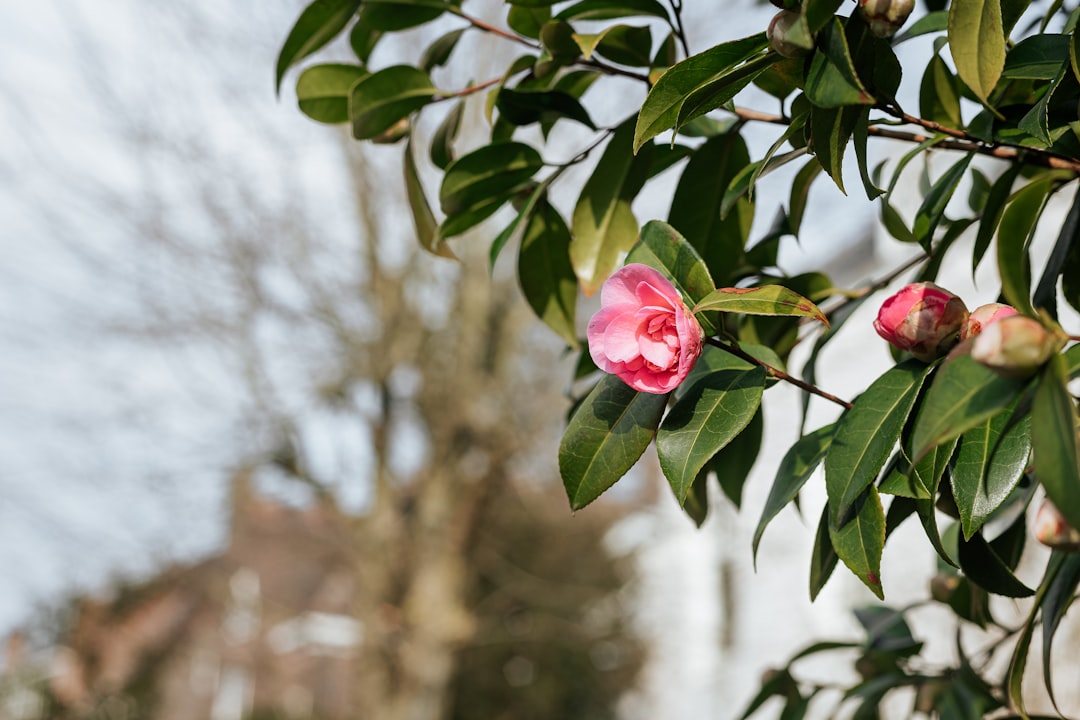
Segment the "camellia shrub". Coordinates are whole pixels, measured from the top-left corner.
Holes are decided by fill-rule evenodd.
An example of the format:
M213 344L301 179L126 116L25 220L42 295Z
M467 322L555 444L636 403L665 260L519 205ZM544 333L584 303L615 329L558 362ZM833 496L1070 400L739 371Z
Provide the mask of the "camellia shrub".
M301 63L295 89L301 111L319 122L347 124L356 140L401 144L404 182L420 246L450 257L448 242L510 205L513 218L490 235L490 259L515 251L521 291L539 318L579 354L574 386L590 388L578 398L559 448L559 465L571 508L585 507L624 476L652 443L676 499L699 523L706 513L706 479L721 470L721 489L736 502L761 442L763 392L781 382L843 409L836 423L804 430L782 459L756 532L753 551L770 521L823 465L827 499L810 556L810 596L816 596L840 562L881 598L881 552L892 530L909 519L921 526L942 567L932 593L964 622L998 630L1012 656L1004 678L984 678L988 659L963 656L959 666L930 672L909 662L920 651L901 613L881 606L859 612L867 634L857 666L863 680L844 695L867 718L894 688L915 689L915 709L945 717L980 717L992 711L1025 713L1022 679L1034 632L1041 627L1046 689L1052 694L1050 652L1055 631L1080 585L1080 478L1076 400L1068 386L1080 373L1079 329L1058 324L1060 301L1080 311L1080 69L1079 10L1059 1L1001 0L878 0L779 0L776 18L748 37L716 37L712 47L690 48L680 0L509 0L497 17L478 17L454 0L317 0L303 10L280 50L276 82ZM862 289L838 290L824 271L787 276L778 267L780 238L799 235L811 185L821 179L845 190L844 159L850 156L887 232L919 254ZM843 388L844 398L816 386L817 358L859 305L880 307L873 330L892 346L895 364L867 386ZM1001 302L974 308L934 281L963 236L973 238L970 267L996 262ZM466 33L485 33L518 53L503 72L461 87L438 87L431 74L450 63L478 73L476 57L454 53ZM789 162L798 164L776 223L752 238L757 180ZM943 173L927 179L911 222L893 205L898 179L913 160L931 153L951 160ZM447 31L402 64L378 67L369 61L381 38L430 23ZM771 696L784 697L786 717L801 717L820 687L796 679L789 667L768 677L747 716ZM1050 197L1065 193L1073 202L1048 258L1032 258L1029 244ZM667 218L636 218L631 206L660 173L674 168L678 175ZM1052 547L1040 583L1031 588L1014 573L1029 534ZM475 95L486 111L488 136L471 148L459 141L466 101ZM1028 599L1029 616L1019 628L996 623L987 600L992 595ZM571 123L585 139L566 163L544 157L550 132ZM870 167L867 147L881 137L909 144L897 163ZM572 193L574 207L557 208L548 191L573 181L568 169L588 160L591 173ZM933 37L932 50L917 62L899 62L896 47L917 35ZM321 64L308 58L345 33L353 60ZM773 129L775 143L752 155L743 133L751 125ZM751 84L781 107L774 113L742 105ZM592 104L625 108L621 121L598 126ZM427 140L414 131L419 116L434 111L442 121ZM587 321L576 310L578 298L600 293L600 310ZM641 84L641 103L607 87L615 82ZM787 367L798 343L810 346L799 368ZM879 294L903 276L913 282L889 298ZM821 652L852 644L821 643L795 657ZM848 329L880 343L869 327ZM439 175L437 194L421 179ZM970 185L966 204L956 189Z

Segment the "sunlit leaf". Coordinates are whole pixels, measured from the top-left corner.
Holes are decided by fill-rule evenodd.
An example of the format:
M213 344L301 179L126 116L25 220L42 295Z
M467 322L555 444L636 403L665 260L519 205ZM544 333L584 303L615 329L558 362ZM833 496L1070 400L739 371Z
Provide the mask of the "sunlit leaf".
M808 317L819 321L827 326L828 322L824 314L815 304L798 294L780 285L769 284L761 287L747 288L719 288L698 302L694 309L694 313L712 311L741 313L755 315Z
M454 254L443 242L438 230L438 224L431 209L417 171L410 138L406 144L404 159L405 184L408 202L420 246L428 251L441 256L453 258Z
M527 220L518 259L518 277L524 296L538 317L565 340L570 347L575 348L579 345L575 329L575 310L577 294L577 283L569 258L570 232L561 215L542 197Z
M885 540L885 516L876 487L871 485L848 506L853 511L835 523L832 519L836 515L830 511L829 534L835 553L861 581L880 599L884 598L880 575L880 563ZM838 428L838 435L832 447L836 448L836 441L842 438L842 428Z
M349 112L354 139L369 139L374 138L414 112L431 102L437 91L427 74L411 66L401 65L387 68L367 76L352 86L349 107Z
M561 441L559 453L560 470L571 508L577 510L589 504L631 469L652 440L666 404L667 396L637 392L613 375L605 375L573 415Z
M949 46L959 77L979 99L986 103L1001 74L1005 64L1006 48L1000 1L996 0L952 0L949 10L948 29Z
M299 106L302 112L318 122L335 124L347 122L349 118L349 100L351 88L356 82L370 74L367 69L357 65L339 64L325 64L310 67L304 70L297 79L296 93Z
M278 56L276 66L275 88L279 92L284 73L295 63L320 49L341 32L356 13L362 0L315 0L304 9L286 39Z

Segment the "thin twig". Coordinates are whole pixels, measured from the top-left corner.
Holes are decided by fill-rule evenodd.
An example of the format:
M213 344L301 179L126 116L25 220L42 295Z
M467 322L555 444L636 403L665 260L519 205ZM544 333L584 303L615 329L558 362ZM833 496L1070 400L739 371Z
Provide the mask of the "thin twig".
M452 13L470 23L473 27L509 40L527 47L533 50L541 50L540 45L520 36L497 27L465 13L459 8L452 5L447 7L447 11Z
M683 50L684 57L690 57L690 52L682 18L682 0L670 0L670 3L674 18L674 22L670 24Z
M652 84L647 74L645 75L627 70L605 63L594 58L586 60L583 59L576 62L577 65L588 67L599 70L610 75L615 75L625 77L648 84Z
M704 342L725 351L739 358L765 369L768 376L784 381L812 394L816 395L848 409L852 408L852 404L818 387L796 378L756 358L742 350L737 344L712 337L707 337Z
M500 76L480 83L468 86L459 90L440 93L438 97L435 98L435 102L443 101L467 96L498 84L505 80L507 76Z

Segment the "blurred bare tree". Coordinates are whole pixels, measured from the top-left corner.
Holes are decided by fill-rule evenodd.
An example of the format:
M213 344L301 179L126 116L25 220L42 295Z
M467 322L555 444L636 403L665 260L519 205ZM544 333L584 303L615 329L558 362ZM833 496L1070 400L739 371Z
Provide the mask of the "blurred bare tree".
M348 519L348 555L354 575L351 613L364 629L351 690L353 717L401 720L553 717L608 717L642 661L640 649L629 637L617 592L627 577L602 550L601 537L615 515L601 511L574 519L553 510L545 492L560 499L553 461L560 402L558 344L535 324L516 319L528 310L500 273L490 274L482 257L456 263L418 253L398 180L400 147L342 151L326 129L314 128L300 148L275 128L268 84L255 92L239 78L262 77L292 6L241 18L208 4L204 7L139 9L126 19L139 37L130 48L114 41L124 23L94 25L89 4L64 9L65 34L88 105L84 152L73 160L64 150L77 142L26 116L23 155L1 163L30 233L44 234L74 273L110 290L116 306L99 307L74 284L64 304L93 319L82 330L123 359L112 371L137 374L150 354L163 357L196 411L177 423L216 449L204 463L228 463L253 476L261 489L319 505ZM119 400L130 421L152 416L145 440L156 445L167 408L129 396ZM84 680L92 697L134 691L96 678L91 667ZM16 184L14 166L33 162L35 182ZM251 45L237 40L241 33L260 38ZM9 87L8 105L21 108Z

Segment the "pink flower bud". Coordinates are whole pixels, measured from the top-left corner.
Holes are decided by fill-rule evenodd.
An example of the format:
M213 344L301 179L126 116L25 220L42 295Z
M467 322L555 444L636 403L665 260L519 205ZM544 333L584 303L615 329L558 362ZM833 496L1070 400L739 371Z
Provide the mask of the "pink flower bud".
M880 38L888 38L893 36L904 24L914 8L914 0L859 0L858 10L866 21L872 34Z
M685 306L678 290L657 270L642 264L628 264L606 280L601 291L601 308L591 319L586 330L591 357L602 371L614 374L636 390L657 394L667 393L684 380L701 354L703 332L696 319Z
M929 362L945 354L958 342L960 331L968 317L968 311L960 298L929 281L908 285L883 302L873 326L880 336L899 349L908 351L919 360Z
M970 357L1005 377L1026 378L1033 374L1060 349L1063 342L1035 319L1020 315L1012 315L985 326L972 342Z
M1012 306L1000 303L990 303L978 307L970 313L967 321L961 330L961 341L966 340L979 334L988 325L1000 319L1018 314Z
M1068 524L1058 509L1050 500L1045 499L1037 512L1034 524L1034 535L1039 542L1053 548L1075 551L1080 550L1080 532Z

